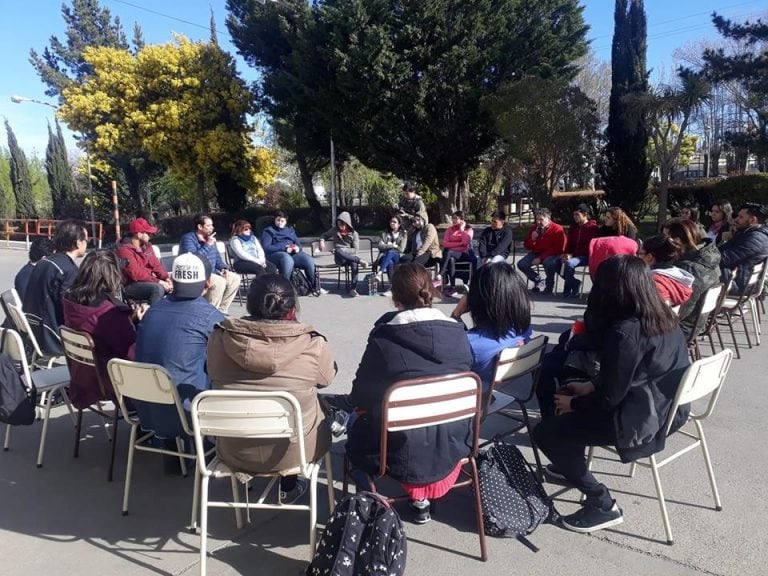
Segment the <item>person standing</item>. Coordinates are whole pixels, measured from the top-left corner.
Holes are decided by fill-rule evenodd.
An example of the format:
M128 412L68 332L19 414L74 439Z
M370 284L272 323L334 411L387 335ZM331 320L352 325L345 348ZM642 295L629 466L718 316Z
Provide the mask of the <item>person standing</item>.
M533 292L542 292L547 295L553 293L555 275L562 264L562 257L567 241L566 235L562 226L552 221L550 211L544 207L536 211L535 223L528 232L523 245L529 252L517 264L518 269L530 280L534 283ZM547 279L543 281L538 272L533 271L533 266L543 265Z
M490 262L494 263L506 261L511 251L513 244L513 233L511 228L506 224L507 216L505 212L501 211L496 211L491 216L490 225L483 230L480 237L478 245L479 267Z
M39 261L31 273L26 293L23 298L23 308L28 317L31 328L44 354L51 356L61 356L64 352L58 334L58 329L64 322L62 295L73 283L79 271L75 261L83 257L87 251L88 233L83 223L73 220L66 220L59 224L53 239L54 247L54 254Z
M563 298L574 298L578 296L580 290L581 282L575 278L575 268L588 265L589 248L591 240L599 235L599 229L595 220L589 219L589 210L586 204L581 203L573 213L574 224L569 227L565 252L562 256L562 274L564 281Z
M123 292L126 298L140 302L147 302L152 305L172 290L173 286L168 273L158 259L150 242L150 234L157 233L157 228L153 226L144 218L137 218L130 223L130 235L121 242L116 251L116 255L123 260L124 264L122 270L124 287Z
M228 269L218 250L213 223L209 215L203 214L197 214L194 219L195 230L189 232L182 236L180 243L180 254L189 253L194 253L208 260L212 269L210 288L206 292L205 298L223 314L227 314L230 306L236 296L241 284L241 277L236 273Z

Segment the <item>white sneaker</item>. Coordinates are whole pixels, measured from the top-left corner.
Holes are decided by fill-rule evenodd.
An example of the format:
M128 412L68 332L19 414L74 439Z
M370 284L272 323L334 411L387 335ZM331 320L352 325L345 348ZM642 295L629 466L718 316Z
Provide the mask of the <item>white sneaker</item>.
M376 277L378 281L378 282L382 283L383 281L383 271L379 271L376 273Z
M329 291L327 289L321 288L317 291L318 293L318 295L324 295L329 293Z
M386 297L390 297L392 296L392 292L391 290L387 290L387 291L381 293L382 296Z

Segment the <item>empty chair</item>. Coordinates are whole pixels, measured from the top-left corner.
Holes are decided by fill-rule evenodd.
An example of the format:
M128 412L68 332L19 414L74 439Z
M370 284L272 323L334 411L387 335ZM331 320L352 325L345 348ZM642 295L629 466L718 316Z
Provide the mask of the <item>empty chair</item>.
M67 366L60 366L49 369L30 370L22 338L16 331L8 329L0 329L0 350L12 360L18 364L22 380L28 387L30 382L34 385L37 393L36 401L38 407L42 412L43 427L41 433L37 459L37 468L42 467L49 420L52 404L56 393L60 393L72 417L72 408L66 391L70 380ZM7 425L3 448L6 452L10 446L11 425Z
M317 512L317 481L321 464L325 463L329 504L329 512L334 506L334 497L330 451L316 461L308 460L305 448L301 408L295 397L287 392L216 390L202 392L193 400L191 415L197 454L197 473L201 476L200 505L200 576L206 575L207 553L208 508L234 508L238 528L242 527L241 509L302 510L309 512L309 558L313 557L315 549ZM255 501L239 502L237 470L233 470L216 457L210 463L206 463L203 444L204 438L236 438L262 441L267 440L283 443L287 440L298 447L300 462L296 468L271 474L261 474L271 479ZM310 501L308 505L298 504L269 503L265 501L283 473L297 474L309 480ZM210 501L208 491L211 478L229 478L232 486L233 501Z

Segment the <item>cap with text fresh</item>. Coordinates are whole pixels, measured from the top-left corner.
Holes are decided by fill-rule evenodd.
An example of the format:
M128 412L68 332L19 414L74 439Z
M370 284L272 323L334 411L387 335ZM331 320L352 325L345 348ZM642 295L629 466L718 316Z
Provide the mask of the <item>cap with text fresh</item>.
M174 259L172 267L171 276L173 280L173 296L179 298L196 298L202 295L205 285L206 280L211 276L212 269L209 261L192 253L186 253L180 255Z
M157 232L157 228L149 224L147 220L143 218L137 218L131 222L129 228L132 235L140 233L151 233L153 234Z

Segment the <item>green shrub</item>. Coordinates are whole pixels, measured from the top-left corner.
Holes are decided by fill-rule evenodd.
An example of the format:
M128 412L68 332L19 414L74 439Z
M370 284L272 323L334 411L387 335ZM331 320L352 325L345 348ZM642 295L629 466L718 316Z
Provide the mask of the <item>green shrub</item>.
M706 213L713 203L723 200L730 202L735 210L740 205L746 202L755 202L768 205L768 174L760 173L722 178L713 178L695 181L688 185L675 186L670 188L670 207L674 213L681 207L687 205L698 206L702 214Z

